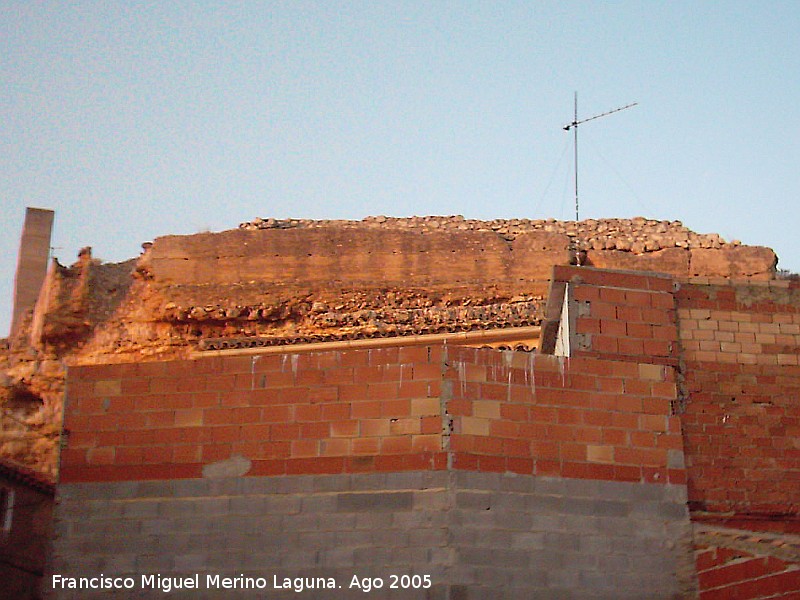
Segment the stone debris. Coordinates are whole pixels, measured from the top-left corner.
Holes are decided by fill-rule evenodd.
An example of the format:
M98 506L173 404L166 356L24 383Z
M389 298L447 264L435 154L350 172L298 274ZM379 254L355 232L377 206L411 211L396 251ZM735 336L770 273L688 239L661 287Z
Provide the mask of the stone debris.
M248 230L271 229L298 229L327 228L414 229L422 231L492 231L509 241L522 234L532 232L547 232L568 235L577 250L616 250L642 254L670 248L699 249L718 249L728 245L725 240L717 234L697 234L686 227L679 221L656 220L639 217L631 219L589 219L581 221L558 221L554 219L496 219L488 221L465 218L460 215L447 216L424 216L402 217L370 216L360 220L323 220L259 218L240 224L238 228ZM742 244L738 239L729 244L734 247Z

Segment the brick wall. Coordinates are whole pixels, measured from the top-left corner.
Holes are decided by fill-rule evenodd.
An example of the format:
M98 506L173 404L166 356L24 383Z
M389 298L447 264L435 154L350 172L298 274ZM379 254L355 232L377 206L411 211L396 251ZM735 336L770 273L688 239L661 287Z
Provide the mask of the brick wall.
M70 370L65 425L69 441L61 456L62 482L200 477L204 465L242 455L251 461L251 475L420 470L467 469L582 478L685 484L679 419L669 414L677 393L672 369L661 365L605 361L588 357L571 359L518 352L429 346L279 355L213 357L189 361L76 367Z
M790 544L783 539L763 535L757 536L740 531L701 529L697 535L696 565L700 589L699 600L765 600L773 598L800 598L800 556L797 537Z
M701 283L684 283L676 294L684 370L685 412L682 416L689 473L690 502L695 510L717 513L729 512L780 522L784 529L800 531L797 500L800 495L800 401L800 285L786 281L741 285ZM775 528L768 521L760 527Z
M75 367L69 370L65 424L69 441L61 456L61 478L63 482L201 477L203 465L242 455L252 462L251 475L443 469L446 461L442 446L443 416L440 399L442 347L395 347L380 349L286 355L210 357L191 361Z
M500 353L478 349L449 349L446 357L445 390L450 397L446 404L453 421L450 445L454 469L525 473L562 477L659 483L685 483L680 420L669 413L676 396L673 370L661 365L606 361L592 358L568 358L520 353Z
M672 277L653 273L642 273L559 266L554 268L548 308L560 311L561 304L558 300L567 296L571 319L571 355L601 357L608 360L628 361L678 366L678 354L675 303ZM547 315L552 323L558 315L553 313Z

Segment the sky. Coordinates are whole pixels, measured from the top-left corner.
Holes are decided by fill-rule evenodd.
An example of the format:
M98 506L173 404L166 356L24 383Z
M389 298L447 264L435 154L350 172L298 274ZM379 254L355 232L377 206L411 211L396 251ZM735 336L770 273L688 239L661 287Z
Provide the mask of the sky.
M693 230L775 248L781 268L800 272L800 205L796 199L800 184L800 6L794 1L526 1L200 2L0 1L0 309L0 337L8 331L19 240L26 206L54 209L53 253L63 265L73 264L81 247L92 246L94 257L114 263L139 255L142 243L164 235L226 230L257 217L335 219L359 219L371 215L463 215L469 218L574 218L572 134L562 128L573 119L573 93L578 92L578 120L634 102L639 105L579 126L580 218L633 217L679 220Z

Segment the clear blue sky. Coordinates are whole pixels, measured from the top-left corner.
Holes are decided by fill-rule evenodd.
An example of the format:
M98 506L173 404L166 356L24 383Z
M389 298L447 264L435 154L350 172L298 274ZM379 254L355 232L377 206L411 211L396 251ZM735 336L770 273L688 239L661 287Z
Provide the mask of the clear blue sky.
M166 234L228 229L257 216L359 219L367 215L462 214L468 217L573 218L570 137L561 127L572 119L572 93L578 90L580 118L636 101L638 106L580 127L581 217L648 217L681 220L693 229L776 249L784 269L800 270L798 191L800 187L800 5L796 2L537 2L377 2L37 2L0 0L0 271L0 336L8 330L15 264L25 205L55 209L54 254L70 265L83 245L93 246L95 256L113 262L137 256L142 242Z

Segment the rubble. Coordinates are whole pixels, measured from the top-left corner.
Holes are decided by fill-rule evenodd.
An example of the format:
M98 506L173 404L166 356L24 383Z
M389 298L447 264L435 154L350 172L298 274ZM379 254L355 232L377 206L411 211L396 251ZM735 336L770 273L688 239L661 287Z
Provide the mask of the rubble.
M257 218L252 221L241 223L238 227L243 230L336 228L411 229L422 231L476 231L495 232L510 241L524 233L537 232L546 232L566 235L573 240L576 250L617 250L639 254L670 248L696 249L705 248L722 248L728 244L717 234L697 234L686 227L679 221L656 220L639 217L631 219L589 219L582 221L558 221L554 219L496 219L488 221L465 218L460 215L442 216L389 217L380 215L367 217L359 221L351 220L326 220ZM741 241L735 240L730 245L734 246L741 245Z

